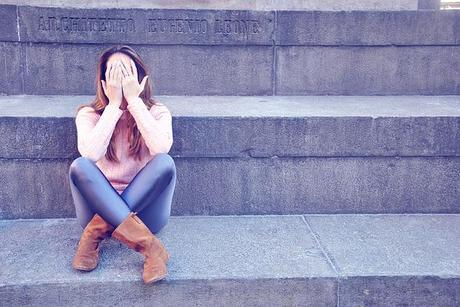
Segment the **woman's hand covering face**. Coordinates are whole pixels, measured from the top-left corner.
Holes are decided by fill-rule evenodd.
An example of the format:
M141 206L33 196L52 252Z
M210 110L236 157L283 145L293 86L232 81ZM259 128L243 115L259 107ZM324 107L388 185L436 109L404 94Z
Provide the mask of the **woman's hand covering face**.
M133 60L131 58L127 64L125 60L121 62L122 82L122 88L123 94L128 103L133 99L140 96L139 95L144 89L148 76L146 75L143 79L139 85L138 79L138 75L136 66Z
M121 66L122 65L120 61L113 61L107 68L105 74L105 80L101 80L102 85L105 95L109 98L109 103L113 103L119 107L121 104L123 96L122 89L122 79L123 75L122 71Z

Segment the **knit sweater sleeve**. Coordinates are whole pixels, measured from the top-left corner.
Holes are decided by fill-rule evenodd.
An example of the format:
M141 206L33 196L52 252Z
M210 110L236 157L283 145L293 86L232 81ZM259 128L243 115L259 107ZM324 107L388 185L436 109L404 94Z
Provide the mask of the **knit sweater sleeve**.
M153 105L149 110L140 97L134 99L128 104L127 108L136 121L138 129L143 137L151 155L154 155L158 153L169 153L173 143L172 120L172 116L168 108L163 104Z
M103 113L99 116L91 107L85 107L80 109L75 119L77 130L77 142L78 150L82 157L86 157L95 162L102 158L105 154L117 122L123 113L121 109L114 105L108 104L104 109Z

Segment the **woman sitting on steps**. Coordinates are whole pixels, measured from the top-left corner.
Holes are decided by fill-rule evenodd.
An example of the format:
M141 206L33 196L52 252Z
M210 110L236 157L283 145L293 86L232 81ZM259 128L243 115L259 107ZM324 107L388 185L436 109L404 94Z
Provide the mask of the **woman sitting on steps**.
M171 113L165 105L154 101L151 97L150 86L146 68L138 54L130 46L115 46L104 51L99 57L96 80L97 93L95 98L90 105L83 105L78 108L75 120L77 131L78 152L82 155L71 163L69 171L69 181L78 221L84 229L78 244L72 264L73 268L84 271L91 271L98 265L100 242L110 235L128 246L144 255L144 264L143 279L145 283L151 283L164 278L167 274L166 265L170 257L162 243L154 234L166 225L171 211L171 204L176 182L176 170L174 161L168 153L173 142Z

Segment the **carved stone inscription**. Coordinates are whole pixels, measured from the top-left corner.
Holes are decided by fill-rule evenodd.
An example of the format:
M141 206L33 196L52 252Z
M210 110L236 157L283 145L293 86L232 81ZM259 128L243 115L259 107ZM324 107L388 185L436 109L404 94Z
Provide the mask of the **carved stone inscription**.
M59 17L53 16L39 16L38 30L42 32L65 32L69 33L84 32L132 33L141 31L153 34L157 33L166 34L184 34L197 35L201 34L252 35L260 34L263 30L262 24L259 20L251 19L215 19L211 20L205 19L181 18L149 18L143 22L130 18L106 18L84 17L75 17L63 16ZM138 25L143 24L143 28Z
M19 11L20 36L23 41L42 42L98 43L168 44L215 45L272 45L274 29L274 12L242 10L199 10L177 9L86 9L54 8L35 8L24 6Z
M118 33L135 32L135 23L133 19L119 18L96 18L74 17L58 17L50 16L48 17L40 16L38 30L43 31L77 32L109 32Z
M211 22L205 19L148 19L148 32L157 33L171 33L194 34L204 34L211 30L216 34L258 34L261 30L261 23L257 20L244 20L238 19L234 20L228 19L223 20L221 19L214 19L213 21L214 27L211 26Z

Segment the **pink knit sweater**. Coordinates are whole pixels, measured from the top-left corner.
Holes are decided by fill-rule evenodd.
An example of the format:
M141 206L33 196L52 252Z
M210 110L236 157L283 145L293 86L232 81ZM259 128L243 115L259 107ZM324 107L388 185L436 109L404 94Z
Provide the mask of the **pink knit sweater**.
M168 153L173 144L172 123L172 116L168 108L163 104L153 105L149 110L139 97L128 104L127 110L122 110L116 106L110 104L106 106L102 114L97 114L91 107L85 107L79 110L75 119L77 130L77 142L78 150L82 157L86 157L95 162L99 168L120 195L140 169L158 153ZM128 111L134 118L140 132L145 141L146 145L141 148L141 161L137 160L128 155L128 137L127 123ZM119 163L108 161L105 154L113 133L114 135L114 148L117 156L121 162Z

